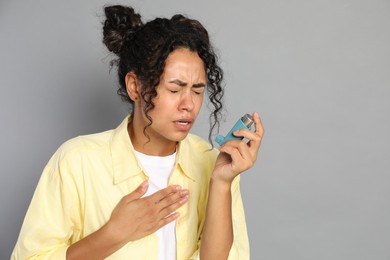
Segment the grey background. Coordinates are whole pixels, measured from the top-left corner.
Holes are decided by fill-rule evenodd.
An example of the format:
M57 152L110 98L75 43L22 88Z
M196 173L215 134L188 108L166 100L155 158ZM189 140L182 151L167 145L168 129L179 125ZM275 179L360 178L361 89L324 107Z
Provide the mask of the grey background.
M226 76L226 119L221 132L225 133L238 117L247 112L260 111L266 132L257 165L243 175L241 186L246 210L251 246L252 259L274 260L353 259L390 259L390 137L390 4L389 0L321 0L193 1L166 0L162 1L143 0L131 2L147 21L157 16L170 16L175 13L184 13L202 21L209 31L215 45L218 49ZM0 259L8 259L16 241L23 218L43 167L60 144L71 137L113 128L122 120L128 109L115 94L115 73L109 74L109 57L101 42L101 8L106 2L101 0L67 1L35 0L5 1L0 2L0 142L1 146L0 219ZM203 110L193 132L207 137L206 117L208 110ZM130 3L124 0L115 3Z

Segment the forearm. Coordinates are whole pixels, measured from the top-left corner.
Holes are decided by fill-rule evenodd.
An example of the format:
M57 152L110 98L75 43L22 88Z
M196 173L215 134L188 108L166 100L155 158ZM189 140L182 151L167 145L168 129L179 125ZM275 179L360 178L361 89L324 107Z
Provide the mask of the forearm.
M209 196L207 205L205 222L202 237L202 241L200 251L200 256L202 260L212 259L214 260L227 259L233 242L232 212L231 183L212 180L210 182Z
M116 235L114 230L107 224L100 229L77 242L71 245L68 249L66 255L66 260L87 259L103 259L107 257L115 252L122 247L125 243L120 241Z

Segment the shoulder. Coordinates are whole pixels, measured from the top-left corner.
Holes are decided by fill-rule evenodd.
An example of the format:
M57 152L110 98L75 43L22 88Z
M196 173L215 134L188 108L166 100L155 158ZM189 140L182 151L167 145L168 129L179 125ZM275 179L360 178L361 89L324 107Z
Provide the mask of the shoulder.
M104 149L105 147L109 147L110 141L112 136L113 130L109 130L104 132L86 135L79 136L71 139L62 144L59 149L61 151L65 154L72 153L80 151L86 152L91 151L98 149Z
M110 141L112 137L113 130L109 130L104 132L80 136L70 139L62 144L57 150L52 157L49 163L53 166L58 165L62 163L71 161L80 160L89 156L109 152L110 148Z

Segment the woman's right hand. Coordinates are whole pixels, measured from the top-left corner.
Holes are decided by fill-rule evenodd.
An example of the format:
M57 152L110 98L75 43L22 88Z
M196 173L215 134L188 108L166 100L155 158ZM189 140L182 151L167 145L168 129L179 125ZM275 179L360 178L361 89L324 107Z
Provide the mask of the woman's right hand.
M176 210L188 201L189 190L183 189L178 185L173 185L159 191L149 196L141 198L146 192L148 188L148 182L145 181L131 193L123 197L114 209L106 226L113 238L120 240L117 242L123 245L130 241L138 240L156 231L165 225L173 221L179 217L179 213L174 211Z

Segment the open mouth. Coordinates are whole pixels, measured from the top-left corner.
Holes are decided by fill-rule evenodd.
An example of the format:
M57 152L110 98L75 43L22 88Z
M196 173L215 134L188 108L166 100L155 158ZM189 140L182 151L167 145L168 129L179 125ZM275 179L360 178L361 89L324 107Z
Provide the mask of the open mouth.
M176 121L177 124L182 125L187 125L191 123L188 121Z

